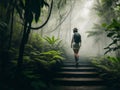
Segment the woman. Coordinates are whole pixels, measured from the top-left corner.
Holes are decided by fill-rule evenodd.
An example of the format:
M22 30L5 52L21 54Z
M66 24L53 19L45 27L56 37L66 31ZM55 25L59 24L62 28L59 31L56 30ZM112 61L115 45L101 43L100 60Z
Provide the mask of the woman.
M75 28L74 27L73 32L74 33L71 41L71 48L73 48L74 54L76 65L77 67L78 65L79 55L78 55L80 47L81 47L81 36L78 32L78 30L79 29Z

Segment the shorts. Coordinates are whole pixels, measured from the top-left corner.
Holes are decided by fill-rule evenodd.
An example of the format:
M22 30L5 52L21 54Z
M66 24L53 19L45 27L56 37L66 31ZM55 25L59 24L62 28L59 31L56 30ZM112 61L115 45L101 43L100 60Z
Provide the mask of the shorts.
M73 49L79 49L81 45L80 43L73 43Z

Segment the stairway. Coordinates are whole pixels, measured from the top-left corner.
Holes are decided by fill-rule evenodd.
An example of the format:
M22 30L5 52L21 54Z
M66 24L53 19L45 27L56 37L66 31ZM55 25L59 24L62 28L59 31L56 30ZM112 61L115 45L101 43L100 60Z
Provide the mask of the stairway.
M79 60L79 64L77 68L75 65L75 61L73 59L71 60L67 60L63 62L63 65L58 73L57 73L53 82L54 84L55 85L59 87L63 87L60 89L55 89L58 90L106 90L104 85L104 81L100 78L99 79L99 75L96 68L94 67L93 66L89 60L86 60L82 58L82 59ZM54 88L53 90L55 90Z

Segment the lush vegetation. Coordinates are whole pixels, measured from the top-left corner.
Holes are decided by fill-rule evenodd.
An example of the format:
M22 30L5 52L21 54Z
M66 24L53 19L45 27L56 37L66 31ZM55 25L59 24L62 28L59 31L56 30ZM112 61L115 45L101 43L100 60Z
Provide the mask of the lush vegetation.
M31 31L34 30L38 30L45 26L49 19L51 15L51 12L53 8L53 0L4 0L0 0L0 51L0 90L27 90L25 89L34 90L47 90L49 87L55 73L57 69L61 66L62 60L64 60L64 53L62 49L62 40L59 39L54 36L50 37L49 36L43 37L38 33ZM64 0L62 1L58 0L59 4L57 5L61 6L62 2L66 1ZM32 27L35 25L32 25L37 23L39 22L40 25L36 27Z
M110 89L111 90L115 90L113 89L118 90L120 87L120 82L119 84L120 80L120 58L107 56L103 56L105 57L94 58L92 62L98 69L99 73L100 73L100 77L103 78Z
M120 20L120 1L118 0L97 0L97 3L95 7L93 8L97 11L97 15L98 15L100 19L99 24L95 24L94 31L89 31L88 33L90 34L87 36L96 36L94 37L103 36L98 38L100 39L98 40L100 40L104 37L106 37L106 38L104 38L104 42L109 42L106 40L109 40L110 43L105 47L104 46L105 53L104 51L105 56L100 56L96 58L93 59L93 64L97 67L98 67L99 70L102 78L104 78L109 86L112 90L120 87L120 71L119 73L120 69L120 22L119 24ZM112 52L112 55L114 52L114 55L110 56ZM107 56L105 55L108 54ZM107 38L109 39L105 39Z
M5 69L3 70L5 71L0 73L4 75L0 77L3 79L1 83L2 86L1 86L3 90L10 90L14 89L16 90L23 89L27 89L34 90L43 89L43 90L48 88L50 84L57 69L61 66L62 62L63 59L64 61L63 55L62 57L63 53L61 50L62 49L57 47L51 48L51 46L52 44L47 41L43 38L41 38L39 34L33 33L32 37L31 38L25 46L25 52L24 50L23 60L22 69L21 73L18 73L17 62L18 57L19 53L19 50L17 45L18 41L15 41L18 40L16 37L15 40L12 44L13 48L12 46L8 51L6 51L4 60L8 60L6 61L4 61L4 68L3 66L1 67ZM57 45L57 41L53 43L56 43ZM58 40L57 38L56 40Z
M36 90L45 90L50 87L50 83L54 77L55 72L61 65L63 59L64 61L64 54L62 46L62 40L60 40L60 39L55 36L44 36L44 38L42 34L43 27L47 25L47 23L49 20L52 12L55 14L52 16L58 18L55 20L56 24L55 23L55 28L49 28L47 29L52 29L52 31L59 29L57 37L60 37L60 26L64 21L69 14L73 7L63 11L62 10L68 1L72 4L75 3L71 1L71 0L0 0L0 90L19 90L23 89ZM111 39L109 41L110 43L106 45L104 54L108 54L109 55L113 51L115 55L113 57L109 56L104 56L97 58L94 59L93 64L100 69L101 76L109 82L108 85L112 86L115 88L120 86L119 81L120 83L120 72L119 74L120 68L120 24L120 1L118 0L96 0L97 4L93 7L97 11L97 15L100 17L99 23L95 24L93 30L95 31L88 31L89 35L87 36L96 36L94 37L102 36L98 38L101 40L101 37L104 38L104 42L108 42L106 38L107 38ZM39 32L38 34L37 30L41 30L40 34ZM59 14L58 17L56 17L56 14ZM37 24L39 23L40 25ZM32 27L35 26L37 27Z

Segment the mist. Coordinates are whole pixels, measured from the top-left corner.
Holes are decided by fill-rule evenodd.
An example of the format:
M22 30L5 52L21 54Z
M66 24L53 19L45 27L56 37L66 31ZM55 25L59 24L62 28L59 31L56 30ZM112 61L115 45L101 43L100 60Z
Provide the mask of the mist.
M78 28L78 32L81 34L82 42L81 47L79 52L80 56L88 57L93 56L103 55L104 53L104 47L108 44L102 43L104 42L104 37L102 42L98 42L95 41L96 37L92 37L88 38L86 32L88 31L92 31L95 24L96 23L98 23L100 18L97 16L95 10L93 9L96 3L96 0L66 0L68 1L65 7L61 11L61 13L57 12L56 14L54 11L48 23L42 30L43 30L42 32L43 36L51 36L53 35L63 40L63 44L68 55L73 55L73 51L71 47L71 41L73 33L73 28ZM58 13L61 15L64 15L62 19L60 19ZM66 12L68 13L66 14L62 14ZM58 26L57 26L58 24L57 23L61 24ZM101 38L103 37L102 35Z

